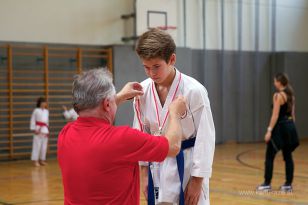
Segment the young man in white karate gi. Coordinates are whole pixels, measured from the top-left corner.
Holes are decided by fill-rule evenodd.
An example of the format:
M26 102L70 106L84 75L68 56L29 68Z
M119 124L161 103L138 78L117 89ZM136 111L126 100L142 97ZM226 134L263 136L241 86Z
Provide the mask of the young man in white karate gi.
M193 204L206 205L210 204L209 197L209 179L212 173L212 164L214 155L215 143L215 130L207 91L198 81L182 73L175 67L176 57L175 51L176 47L174 41L170 35L158 29L152 29L143 34L139 39L136 46L136 51L141 60L145 70L146 74L149 78L141 83L143 87L144 95L134 99L134 108L135 112L134 123L134 127L143 131L156 135L164 135L166 127L168 126L168 106L179 94L186 98L188 106L188 111L182 118L181 122L183 131L182 142L182 150L179 155L175 158L170 157L160 163L144 162L140 162L141 168L141 187L149 205L156 204L171 204L188 205Z
M30 130L34 131L33 139L32 152L31 159L34 163L34 166L46 165L46 157L48 141L49 127L48 129L49 123L49 112L47 108L47 102L44 98L40 97L37 101L37 106L34 110L31 117L30 124Z

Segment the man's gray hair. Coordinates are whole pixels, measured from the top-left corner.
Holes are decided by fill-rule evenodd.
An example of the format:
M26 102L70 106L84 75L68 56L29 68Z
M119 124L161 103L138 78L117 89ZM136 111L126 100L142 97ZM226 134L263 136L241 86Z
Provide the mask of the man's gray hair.
M95 69L92 69L81 74L75 76L74 79L72 92L73 98L73 104L74 110L78 113L83 110L90 109L97 107L101 101L112 96L116 94L115 88L112 81L112 74L105 68L99 68Z

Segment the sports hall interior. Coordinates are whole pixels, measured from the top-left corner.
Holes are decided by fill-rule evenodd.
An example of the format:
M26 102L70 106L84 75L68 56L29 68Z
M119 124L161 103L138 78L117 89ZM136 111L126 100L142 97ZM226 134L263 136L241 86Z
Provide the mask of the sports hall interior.
M29 0L25 1L11 0L0 0L0 205L62 205L64 197L60 171L57 159L57 135L67 122L63 116L63 106L72 107L71 94L74 75L93 68L106 67L111 71L116 89L120 89L129 81L142 81L147 78L142 65L134 49L136 40L141 33L152 27L159 27L172 35L177 46L176 53L176 68L183 73L193 77L205 86L208 92L216 130L216 145L212 176L210 180L210 202L215 205L252 205L256 204L277 205L301 205L308 204L308 160L308 125L306 119L308 115L308 0L111 0L65 0ZM273 191L266 193L255 192L256 186L263 182L265 153L266 146L264 138L272 111L272 97L274 92L273 77L277 72L283 72L288 75L296 97L296 125L301 145L293 152L295 168L292 194L277 191L285 179L285 167L281 152L275 158L273 180ZM45 97L48 102L50 129L47 156L47 166L34 167L30 159L33 133L29 129L29 122L37 97ZM131 100L118 107L115 125L132 125L134 114ZM147 204L141 193L140 204Z

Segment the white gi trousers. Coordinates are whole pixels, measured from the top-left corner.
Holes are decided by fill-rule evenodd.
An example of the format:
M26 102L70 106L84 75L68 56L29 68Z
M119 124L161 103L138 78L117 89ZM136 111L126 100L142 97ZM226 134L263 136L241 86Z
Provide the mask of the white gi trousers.
M48 137L44 134L38 134L40 135L35 135L33 136L33 140L32 151L31 160L36 161L41 160L45 161L46 159L47 148L48 142Z

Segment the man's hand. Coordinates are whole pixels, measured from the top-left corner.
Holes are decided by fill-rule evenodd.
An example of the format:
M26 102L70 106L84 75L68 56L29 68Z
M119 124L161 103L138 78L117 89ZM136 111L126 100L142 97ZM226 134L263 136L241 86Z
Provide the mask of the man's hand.
M67 108L64 104L62 107L64 111L67 111Z
M189 181L185 190L184 196L185 200L185 205L197 205L199 200L202 189L202 186L203 178L198 177L194 177L192 176Z
M117 93L116 98L117 105L118 105L126 100L133 98L140 95L143 95L143 89L141 85L137 82L128 82L122 89L121 91Z
M183 96L179 96L169 105L169 109L170 115L178 115L178 117L180 117L184 115L185 115L187 109L186 106L186 101L184 97Z

